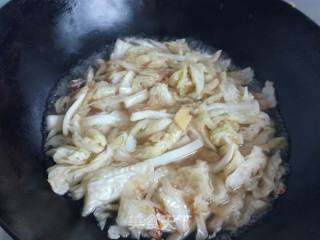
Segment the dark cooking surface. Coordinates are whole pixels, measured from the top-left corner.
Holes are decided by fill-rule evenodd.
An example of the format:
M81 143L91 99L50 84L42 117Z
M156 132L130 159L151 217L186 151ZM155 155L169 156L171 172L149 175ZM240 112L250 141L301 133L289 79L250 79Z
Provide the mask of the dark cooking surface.
M210 0L206 1L140 0L40 1L13 1L0 11L0 223L18 239L29 240L65 240L106 239L106 233L99 230L93 218L80 218L80 203L53 194L46 182L46 177L41 150L41 121L47 95L57 79L61 78L78 59L87 57L106 43L110 43L120 36L133 35L163 37L191 37L202 40L207 44L224 49L239 66L252 66L256 71L257 78L262 81L269 79L275 81L281 111L291 138L291 174L289 180L289 191L277 202L273 211L255 226L241 235L241 240L299 240L303 239L320 240L320 157L320 132L319 121L320 103L319 99L320 81L320 31L318 27L293 8L284 3L274 0L261 1L253 0Z

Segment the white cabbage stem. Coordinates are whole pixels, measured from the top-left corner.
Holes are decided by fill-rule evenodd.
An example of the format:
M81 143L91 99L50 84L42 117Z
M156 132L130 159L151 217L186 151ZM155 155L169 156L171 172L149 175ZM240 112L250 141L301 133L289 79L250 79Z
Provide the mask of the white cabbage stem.
M203 142L198 139L180 148L170 151L159 156L136 164L125 167L108 167L100 171L96 176L89 180L87 193L85 201L85 206L82 214L86 216L93 212L100 204L107 204L113 202L119 198L125 183L134 175L143 173L151 169L162 166L179 161L180 161L194 153L203 146Z
M124 117L122 113L115 111L111 113L101 113L96 115L90 116L85 118L85 122L87 126L106 125L113 125L122 122Z
M168 113L161 111L145 110L146 111L141 111L132 113L130 120L133 121L138 121L144 119L155 119L168 118L172 117L172 115Z
M245 102L236 104L230 103L215 103L207 106L207 111L211 111L215 110L218 111L220 110L228 112L240 111L243 112L259 112L259 105L257 101L253 101L251 102Z
M46 127L47 131L51 131L54 130L56 132L60 132L62 130L64 115L48 115L46 119Z
M144 90L137 93L127 97L124 101L124 104L126 108L129 108L135 105L143 102L147 100L148 98L148 91L146 90Z
M73 116L81 105L85 98L87 94L88 90L87 87L78 97L76 100L70 107L67 111L64 118L63 122L63 126L62 131L63 131L63 135L67 136L69 131L70 126L70 122Z

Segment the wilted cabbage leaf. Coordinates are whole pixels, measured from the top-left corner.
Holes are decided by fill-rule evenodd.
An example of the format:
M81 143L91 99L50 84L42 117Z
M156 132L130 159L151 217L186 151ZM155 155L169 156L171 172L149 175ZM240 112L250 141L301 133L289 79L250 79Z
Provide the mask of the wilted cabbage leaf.
M103 230L109 218L116 218L114 225L108 227L108 238L113 239L132 237L138 239L144 237L163 240L165 232L169 234L169 239L182 239L195 231L195 239L201 240L213 237L223 229L235 231L268 208L271 200L286 191L282 179L285 172L280 153L287 143L285 138L277 133L276 125L265 110L276 106L275 90L272 82L267 81L261 91L252 85L255 72L250 68L236 69L222 51L208 52L190 47L186 39L164 42L160 42L150 39L126 38L117 40L109 59L97 59L93 66L89 66L82 76L69 82L69 95L59 96L54 103L54 111L46 116L45 127L48 133L44 146L47 155L56 163L48 169L48 181L53 191L60 195L67 194L75 200L84 199L83 216L93 214Z

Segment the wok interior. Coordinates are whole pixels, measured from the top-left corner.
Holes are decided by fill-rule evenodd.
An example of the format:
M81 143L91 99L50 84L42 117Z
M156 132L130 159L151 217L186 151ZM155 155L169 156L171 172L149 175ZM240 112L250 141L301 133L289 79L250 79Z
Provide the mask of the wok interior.
M277 202L273 211L259 224L241 236L241 239L301 239L307 234L310 239L318 239L319 193L319 176L316 171L320 167L318 141L320 135L317 118L320 108L318 97L320 70L317 66L320 61L320 31L316 25L287 5L277 1L259 2L248 0L237 2L229 0L222 1L102 1L96 0L89 3L68 1L54 2L30 1L26 3L15 2L8 5L0 11L0 97L1 124L0 151L0 213L1 223L20 239L106 239L106 233L101 232L92 218L82 220L79 209L81 203L72 201L66 197L54 196L47 183L42 151L42 116L50 90L59 79L67 74L70 68L107 44L111 45L116 38L130 35L162 39L188 37L201 40L208 45L225 50L239 67L252 66L255 70L257 80L274 80L279 102L279 107L287 127L291 141L291 175L288 182L289 192Z

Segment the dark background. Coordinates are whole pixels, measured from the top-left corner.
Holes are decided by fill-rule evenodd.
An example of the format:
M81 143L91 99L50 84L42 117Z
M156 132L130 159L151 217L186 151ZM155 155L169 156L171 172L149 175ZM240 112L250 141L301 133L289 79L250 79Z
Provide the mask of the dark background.
M285 9L283 19L275 7L272 11L277 15L273 27L279 29L271 36L266 35L262 32L258 39L263 40L274 41L275 45L270 51L280 51L273 55L274 59L269 59L265 63L261 59L268 51L269 44L261 42L261 49L252 47L258 55L251 55L239 49L226 49L236 60L245 64L254 64L259 77L273 79L280 76L288 80L287 84L275 83L280 92L280 102L284 108L284 114L288 121L289 130L296 130L292 135L294 145L293 154L301 156L300 162L306 161L306 164L293 165L291 180L295 184L289 185L289 193L277 204L277 208L253 229L243 235L243 239L249 239L278 240L298 240L303 239L320 240L320 216L319 212L320 194L319 170L319 149L315 141L320 143L318 117L315 113L319 111L319 85L320 73L318 69L320 64L320 38L319 29L310 23L305 22L301 24L302 16L297 16L291 11ZM2 43L9 47L6 51L12 62L1 63L0 70L8 64L15 64L14 59L19 55L22 66L16 78L18 79L17 86L24 89L23 93L16 93L25 101L32 104L28 106L13 105L14 109L7 113L1 112L2 116L6 115L12 122L5 125L11 127L15 125L17 120L14 111L26 113L26 118L20 119L26 128L21 130L21 138L25 133L34 136L40 133L22 131L33 129L40 125L42 112L38 107L29 107L37 104L36 100L45 98L49 89L45 82L31 85L36 79L24 79L24 76L34 76L33 69L24 66L36 66L37 73L44 76L51 70L51 79L61 75L50 69L46 69L46 65L41 66L41 62L52 62L58 67L64 64L58 60L50 57L51 50L46 48L47 41L52 41L52 36L46 35L47 31L36 24L38 14L34 11L34 17L23 20L29 32L25 32L23 38L28 39L21 55L16 49L22 48L21 42L17 41ZM32 216L35 221L27 222L22 218L11 222L18 226L14 229L20 233L25 233L22 239L45 240L47 238L33 238L29 232L38 231L38 227L42 226L41 217L46 216L27 207L33 205L31 194L33 188L38 186L29 186L31 189L10 189L13 185L8 181L7 189L18 192L23 190L27 200L23 206L17 203L17 198L11 204L22 208L18 210L28 216ZM320 0L294 0L293 3L310 17L319 23L320 19ZM15 138L6 140L13 159L20 150L26 152L32 156L38 146L32 142L32 138L17 148L13 146ZM64 44L68 43L66 55L75 61L78 51L77 34L83 34L74 30L75 38L68 38L68 34L59 35ZM74 227L75 236L69 236L71 240L81 235L81 239L90 239L90 234L83 230L85 225L95 232L95 223L88 224L81 219ZM276 73L263 69L262 65L274 68L279 63L283 69L281 73ZM58 196L52 203L52 208L65 204ZM72 213L63 215L63 221L74 223ZM47 226L46 232L50 232L54 229L64 229L64 225ZM287 40L286 44L278 40L282 30L286 33ZM0 96L2 100L10 97L7 92L0 89ZM85 55L95 48L86 43L87 48L83 50ZM52 16L43 16L39 11L39 19L46 21ZM21 166L13 166L18 176L24 176L19 172ZM47 192L36 198L46 199L51 193ZM0 229L0 240L7 238ZM33 45L33 40L41 44L35 49ZM179 16L175 16L176 21L173 25L179 25ZM290 100L295 108L296 112L290 109ZM19 18L19 10L16 16L10 16L14 20ZM125 9L122 13L122 17L128 16ZM295 68L304 67L305 71L300 71ZM67 33L70 29L62 28L63 32ZM117 20L111 11L111 19ZM39 205L39 209L44 209L48 207ZM104 26L112 24L106 20ZM8 32L0 32L0 38L6 33ZM267 22L266 30L272 25ZM308 45L298 50L304 43ZM297 163L298 159L294 158L293 164ZM148 30L153 26L144 26ZM244 45L250 48L250 42ZM20 178L21 183L27 179ZM102 44L98 41L91 44ZM260 19L259 27L263 26ZM0 21L0 26L6 23ZM11 214L13 219L18 217ZM244 5L249 1L242 1ZM0 181L7 181L4 177ZM22 36L11 36L20 38ZM233 26L229 23L229 28ZM94 27L99 29L99 25ZM287 61L287 66L283 63ZM24 224L19 226L19 222ZM52 222L56 221L53 217ZM13 209L4 209L8 211ZM266 0L272 2L276 1Z

